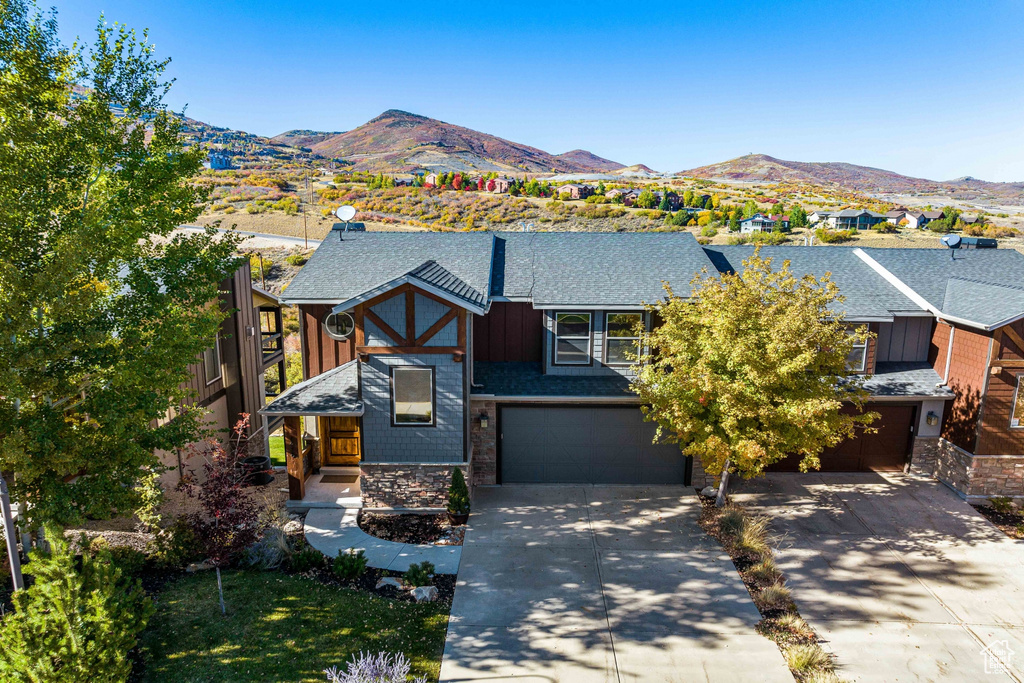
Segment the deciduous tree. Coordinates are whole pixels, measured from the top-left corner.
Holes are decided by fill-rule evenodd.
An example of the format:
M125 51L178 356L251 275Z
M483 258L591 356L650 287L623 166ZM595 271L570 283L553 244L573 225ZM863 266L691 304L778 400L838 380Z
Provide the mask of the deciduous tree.
M0 470L15 473L11 488L14 498L33 501L27 512L35 520L67 525L87 516L105 516L134 510L142 499L139 483L159 465L155 449L172 450L198 438L201 411L184 409L195 399L186 390L190 365L213 341L224 314L215 304L219 282L236 267L233 241L206 233L170 236L177 226L197 219L207 195L190 181L200 172L204 149L184 146L179 119L169 113L162 101L169 85L162 80L167 61L157 61L145 33L139 36L123 26L100 23L92 50L63 47L58 38L56 21L20 0L0 0L0 229ZM177 408L176 419L166 421L170 407Z
M756 252L743 263L742 273L717 275L700 274L691 282L692 296L679 296L666 284L667 300L654 308L664 322L643 340L652 353L636 365L632 387L641 398L647 418L657 422L659 435L679 443L686 454L699 457L706 472L721 472L720 498L724 497L729 472L749 477L761 474L769 465L791 455L799 455L801 471L819 468L821 451L851 437L878 417L873 413L852 414L842 409L849 401L860 411L868 397L859 378L847 371L847 357L855 341L864 341L869 334L864 327L852 331L834 307L844 301L836 285L828 277L794 276L787 261L777 270Z

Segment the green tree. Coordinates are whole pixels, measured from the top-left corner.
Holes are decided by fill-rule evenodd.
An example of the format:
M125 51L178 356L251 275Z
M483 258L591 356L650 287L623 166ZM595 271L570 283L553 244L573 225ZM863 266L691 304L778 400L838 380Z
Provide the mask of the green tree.
M808 223L807 211L798 204L794 204L789 211L789 224L791 229L807 227Z
M743 218L749 218L759 212L757 202L749 198L744 204L743 209Z
M79 564L58 530L50 533L52 553L33 551L24 571L35 579L32 586L13 595L14 611L0 622L0 679L13 683L56 683L60 681L126 681L131 671L131 662L128 656L154 610L152 603L145 595L138 580L125 578L108 549L102 548L93 556L84 552Z
M687 189L683 195L683 203L684 207L693 207L694 193L691 189Z
M605 195L607 191L603 180L599 181L596 190L596 194Z
M189 365L212 343L224 314L216 305L219 282L236 268L233 239L217 239L212 230L192 236L170 235L175 228L198 217L207 194L191 180L200 173L204 149L184 146L179 120L168 113L162 101L169 85L161 81L167 62L154 61L152 46L127 28L100 23L92 50L60 45L56 22L19 0L0 0L0 177L0 319L5 322L0 347L0 470L14 473L13 498L33 501L27 512L35 520L67 525L88 515L101 517L134 510L147 493L139 486L160 463L153 450L172 450L198 438L203 412L187 407L195 401L188 391ZM174 420L165 420L171 406L179 407Z
M678 297L667 284L667 300L654 308L663 323L644 339L651 354L635 365L632 386L641 399L647 418L658 423L658 435L679 443L686 454L699 457L706 472L722 472L721 498L724 494L730 471L747 478L762 473L765 467L792 454L800 454L802 471L819 468L819 453L854 435L859 427L872 423L876 413L848 414L841 409L849 401L861 410L868 396L859 378L850 376L846 361L855 341L863 342L869 335L865 327L851 331L832 306L843 301L837 286L826 277L796 277L786 261L778 271L757 252L743 262L743 272L718 276L701 273L690 283L691 297Z
M732 232L736 232L740 230L740 221L742 217L742 208L736 207L731 212L729 220L729 230Z
M667 190L663 192L662 198L658 206L659 210L664 211L670 211L671 208L668 195L668 191Z
M656 200L651 190L645 189L638 196L634 203L637 207L646 209L655 208Z

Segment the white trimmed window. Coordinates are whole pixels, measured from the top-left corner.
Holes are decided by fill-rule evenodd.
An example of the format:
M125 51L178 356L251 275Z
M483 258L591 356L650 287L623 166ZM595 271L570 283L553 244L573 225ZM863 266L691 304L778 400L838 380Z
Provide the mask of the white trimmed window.
M434 396L434 367L416 367L398 366L391 369L392 413L393 424L397 426L431 426L435 424Z
M606 318L604 352L604 362L608 365L631 365L633 361L628 354L637 354L640 338L637 331L639 326L643 321L643 313L607 313Z
M1017 381L1017 385L1014 397L1014 401L1011 413L1011 419L1010 424L1011 428L1020 428L1024 429L1024 374L1018 374L1016 377Z
M222 373L220 347L219 346L219 335L214 341L212 346L203 352L203 364L206 383L209 384L221 378Z
M586 365L590 363L590 355L592 324L592 314L587 312L577 313L555 313L555 338L554 361L555 365Z
M867 347L867 339L865 338L854 343L847 357L847 370L854 372L865 372L866 367ZM851 333L856 331L857 328L850 327Z

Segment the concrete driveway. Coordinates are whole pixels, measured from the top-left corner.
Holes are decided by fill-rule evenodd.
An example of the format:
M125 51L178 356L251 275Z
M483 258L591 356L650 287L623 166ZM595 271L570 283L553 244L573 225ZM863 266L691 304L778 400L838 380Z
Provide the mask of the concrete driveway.
M853 681L1020 681L1024 676L1024 545L1007 537L949 489L934 480L912 476L883 474L777 474L737 485L732 500L772 517L782 545L777 560L803 616L817 631L837 658L841 678ZM991 645L1000 659L988 659L981 651ZM999 671L1001 661L1009 671Z
M776 645L753 630L760 617L728 557L696 524L701 507L691 488L667 487L508 486L477 489L470 529L466 537L441 670L440 681L541 681L583 683L589 681L793 681Z

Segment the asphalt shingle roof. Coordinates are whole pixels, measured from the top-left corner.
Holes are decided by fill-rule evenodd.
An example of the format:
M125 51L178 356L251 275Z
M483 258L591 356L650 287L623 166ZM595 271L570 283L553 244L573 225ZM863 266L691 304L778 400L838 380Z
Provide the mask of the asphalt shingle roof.
M948 387L940 386L942 379L928 362L881 362L876 364L876 373L866 380L864 386L874 396L897 397L895 396L918 397L951 398L955 395Z
M819 278L830 272L832 281L836 283L846 300L841 306L849 319L887 317L896 312L919 311L924 310L902 293L858 257L852 248L842 247L767 246L761 248L760 256L774 259L773 268L781 268L783 260L789 260L791 270L799 276L809 274ZM736 246L708 246L703 248L721 272L736 272L742 269L742 261L753 253L754 247L746 245Z
M361 232L348 234L341 241L332 234L328 236L280 297L286 303L298 301L345 301L406 275L432 261L479 294L488 292L491 269L493 235L489 233L440 233Z
M261 411L265 415L337 415L342 414L361 415L364 409L359 390L359 374L358 361L355 360L295 385L283 392Z
M866 248L862 251L944 314L988 326L1024 314L1024 254L1011 249L957 249L952 260L948 249L900 249Z
M540 362L474 362L474 385L472 391L474 395L551 397L621 397L626 401L637 396L629 390L629 382L627 378L617 375L571 376L542 374Z

